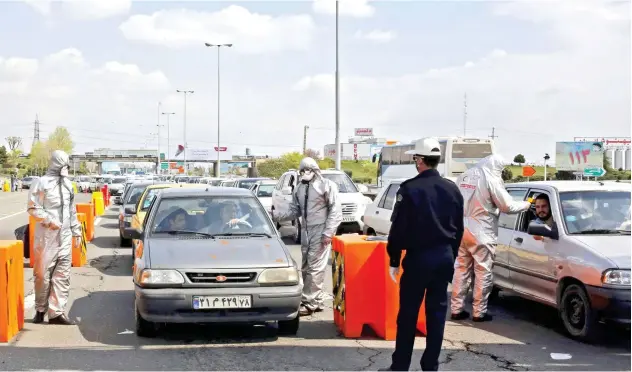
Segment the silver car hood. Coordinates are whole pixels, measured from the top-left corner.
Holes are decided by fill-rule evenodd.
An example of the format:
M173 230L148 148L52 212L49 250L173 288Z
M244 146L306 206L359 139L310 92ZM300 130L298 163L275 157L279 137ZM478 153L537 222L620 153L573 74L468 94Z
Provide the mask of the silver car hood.
M289 258L280 239L276 237L271 238L259 237L216 239L203 239L187 237L172 237L164 238L153 238L148 241L150 265L151 269L213 269L285 267L291 266Z
M631 266L631 254L630 249L631 237L628 235L588 235L578 236L576 235L572 237L589 247L595 252L600 254L611 261L621 269L629 269Z

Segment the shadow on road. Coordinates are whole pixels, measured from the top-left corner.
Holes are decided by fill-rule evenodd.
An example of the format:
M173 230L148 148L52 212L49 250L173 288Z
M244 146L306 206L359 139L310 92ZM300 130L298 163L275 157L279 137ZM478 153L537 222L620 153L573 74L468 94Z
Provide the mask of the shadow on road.
M117 223L104 223L100 225L100 227L108 229L115 229L115 230L119 228L119 224Z
M93 240L89 243L99 248L110 249L114 249L119 248L119 242L120 244L119 237L117 236L95 236Z
M89 265L103 274L110 276L129 276L131 282L133 259L131 254L117 254L113 255L103 255L89 261Z

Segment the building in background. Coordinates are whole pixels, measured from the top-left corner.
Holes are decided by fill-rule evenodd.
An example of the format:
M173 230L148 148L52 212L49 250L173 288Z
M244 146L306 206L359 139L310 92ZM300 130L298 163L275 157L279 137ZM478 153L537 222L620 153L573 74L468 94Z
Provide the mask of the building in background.
M348 143L341 143L341 160L372 160L373 156L380 153L381 149L384 145L397 143L394 141L390 141L384 138L376 138L373 133L373 128L356 128L354 131L354 136L349 138ZM328 144L324 146L323 157L336 160L336 144Z

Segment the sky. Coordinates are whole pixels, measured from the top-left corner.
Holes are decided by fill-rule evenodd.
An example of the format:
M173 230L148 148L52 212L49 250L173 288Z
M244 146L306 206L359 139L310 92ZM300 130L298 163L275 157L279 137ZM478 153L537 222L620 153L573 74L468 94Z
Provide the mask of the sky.
M220 144L234 154L244 154L247 147L253 154L273 156L302 149L304 125L308 125L307 146L323 152L323 145L335 142L335 0L256 2L87 0L62 1L26 0L0 2L0 142L7 136L21 136L27 153L33 138L33 122L38 114L41 140L61 125L71 132L77 153L104 147L118 149L167 148L168 137L173 152L184 140L184 96L175 90L194 90L187 98L186 141L190 149L217 147L218 111L218 48L206 48L204 43L232 43L219 54ZM572 141L574 137L629 137L631 129L630 44L630 1L571 0L567 1L534 0L511 2L483 1L392 1L340 0L339 27L340 121L342 143L353 135L353 128L373 128L375 136L405 142L428 136L468 135L489 138L493 128L498 151L508 159L521 152L531 162L539 162L546 152L554 156L556 141ZM467 117L464 121L464 94L467 98Z

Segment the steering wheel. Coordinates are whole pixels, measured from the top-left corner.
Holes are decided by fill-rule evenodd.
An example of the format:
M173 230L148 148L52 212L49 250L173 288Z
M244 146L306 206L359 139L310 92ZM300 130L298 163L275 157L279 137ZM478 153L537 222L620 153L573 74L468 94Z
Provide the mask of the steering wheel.
M239 225L243 225L249 227L247 228L252 228L252 225L248 222L245 220L237 220L236 224L235 225L231 227L230 225L230 221L224 224L224 228L229 227L230 229L234 229L235 228Z

